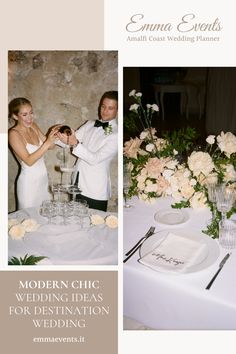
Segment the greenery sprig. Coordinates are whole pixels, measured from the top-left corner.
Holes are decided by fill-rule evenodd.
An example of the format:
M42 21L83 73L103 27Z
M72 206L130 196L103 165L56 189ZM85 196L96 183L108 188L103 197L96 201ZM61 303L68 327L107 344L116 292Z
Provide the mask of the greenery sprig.
M35 265L41 261L42 260L49 257L44 256L40 256L30 255L29 257L27 253L22 259L22 257L18 258L17 257L13 257L8 261L8 265Z

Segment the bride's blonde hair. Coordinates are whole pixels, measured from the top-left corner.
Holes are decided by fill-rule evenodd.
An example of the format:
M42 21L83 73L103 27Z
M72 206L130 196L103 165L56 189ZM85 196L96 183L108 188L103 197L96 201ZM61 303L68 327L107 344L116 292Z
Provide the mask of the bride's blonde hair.
M32 106L31 102L27 99L22 97L17 97L19 98L16 98L11 101L10 102L8 106L8 118L11 119L13 118L13 115L18 115L19 111L21 106L26 105L30 105L32 108Z

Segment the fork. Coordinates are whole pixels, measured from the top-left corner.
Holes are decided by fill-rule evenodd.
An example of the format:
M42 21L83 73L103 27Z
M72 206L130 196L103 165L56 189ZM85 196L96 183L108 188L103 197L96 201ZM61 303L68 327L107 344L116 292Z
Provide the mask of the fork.
M145 240L152 235L153 235L154 231L155 231L155 227L151 226L147 232L133 247L125 254L128 257L126 258L125 258L123 262L125 263L140 247Z

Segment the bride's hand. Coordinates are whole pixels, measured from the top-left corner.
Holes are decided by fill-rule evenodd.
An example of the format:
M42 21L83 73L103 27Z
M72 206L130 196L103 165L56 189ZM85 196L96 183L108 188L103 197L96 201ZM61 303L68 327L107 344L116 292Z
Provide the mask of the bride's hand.
M60 133L58 131L57 135L58 139L65 144L69 144L71 146L76 145L78 141L77 140L77 139L75 135L75 131L71 129L72 130L72 134L68 137L66 134Z
M53 147L55 142L58 138L57 139L58 129L58 125L57 127L53 127L48 134L46 138L46 141L45 142L49 143L50 147Z

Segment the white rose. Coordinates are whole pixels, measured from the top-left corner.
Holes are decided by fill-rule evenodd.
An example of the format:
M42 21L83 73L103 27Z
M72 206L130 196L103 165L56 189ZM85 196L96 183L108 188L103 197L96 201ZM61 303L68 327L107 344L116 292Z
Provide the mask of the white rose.
M184 198L189 199L194 193L195 192L194 189L190 184L187 183L185 184L181 187L181 194L182 194Z
M136 137L137 138L133 139L132 138L128 141L125 142L123 152L124 150L124 155L129 158L131 157L133 158L137 158L137 154L139 149L142 142L141 140Z
M145 184L146 176L139 175L138 177L137 175L137 182L138 182L137 186L139 190L144 190L145 186Z
M138 154L142 156L149 155L147 151L140 149L138 150Z
M226 189L226 193L229 195L233 194L234 198L233 198L235 202L236 198L236 193L235 195L236 191L236 186L235 184L231 184L227 186Z
M191 174L190 170L186 169L184 170L183 171L183 177L188 178L192 175Z
M199 151L199 152L194 151L190 156L188 159L188 164L190 169L193 173L194 176L198 176L202 173L206 176L210 174L214 168L214 164L210 155L207 153Z
M37 222L36 220L32 219L26 219L22 221L21 224L25 229L26 232L32 232L36 231L39 227L40 226Z
M169 169L176 169L174 168L178 165L178 161L174 159L170 159L172 160L167 161L165 166Z
M224 133L225 132L221 132L221 134L217 136L217 139L218 145L221 151L225 153L227 157L230 157L231 154L236 152L236 136L230 132Z
M211 145L213 145L215 142L215 135L210 135L206 138L206 142Z
M214 173L209 174L206 179L206 184L209 183L217 183L218 179L217 173L216 172L212 172Z
M155 183L151 183L153 182L149 180L146 182L146 186L144 191L147 193L150 192L157 192L157 184Z
M154 147L154 144L150 144L152 143L146 145L146 151L150 152L153 151Z
M20 222L16 219L9 219L8 222L8 230L13 226L18 224Z
M155 146L156 145L158 151L160 151L164 149L168 144L167 140L161 138L157 138L155 142Z
M145 201L147 200L148 196L144 193L139 193L138 197L139 197L140 200Z
M163 173L162 174L165 179L169 181L170 181L171 177L174 173L174 171L169 169L165 169Z
M132 97L130 96L135 96L136 90L134 88L131 92L130 90L129 96Z
M190 181L190 185L193 186L194 186L198 183L197 182L193 177Z
M183 198L180 192L176 191L173 191L172 194L172 196L176 202L181 202L179 201L183 200Z
M131 111L135 111L136 113L139 107L139 105L137 104L132 104L129 109Z
M190 200L190 204L193 209L202 208L206 207L207 205L206 206L207 202L207 199L204 193L200 192L196 192L192 197Z
M157 104L153 104L153 106L152 104L150 108L154 111L158 112L159 110L159 106L158 108Z
M24 226L20 225L22 224L18 224L13 226L12 226L9 231L9 235L10 235L12 239L18 240L23 238L25 234L25 230Z
M142 97L142 93L140 92L138 92L134 95L137 97Z
M90 220L91 218L91 223L94 225L100 225L105 223L103 222L105 222L103 217L102 216L97 214L93 214L92 216L91 214Z
M207 184L208 176L213 175L211 174L210 173L207 177L205 176L201 173L197 176L197 181L200 185L205 186Z
M235 181L236 181L236 172L233 165L232 164L228 164L225 169L227 170L224 173L224 182Z
M141 170L140 176L139 174L137 177L137 181L142 183L145 182L146 178L147 178L146 173L143 173L146 171Z
M145 189L145 183L141 182L138 182L137 187L140 191L141 191Z
M106 217L105 221L106 225L110 228L117 228L118 226L118 219L117 217L113 215L110 215Z
M178 151L174 149L173 152L175 156L178 155Z
M149 134L150 133L146 130L143 130L145 131L142 131L140 135L140 139L143 140L147 138Z
M169 182L171 186L172 191L178 191L179 187L178 179L173 175L172 177L171 175Z

